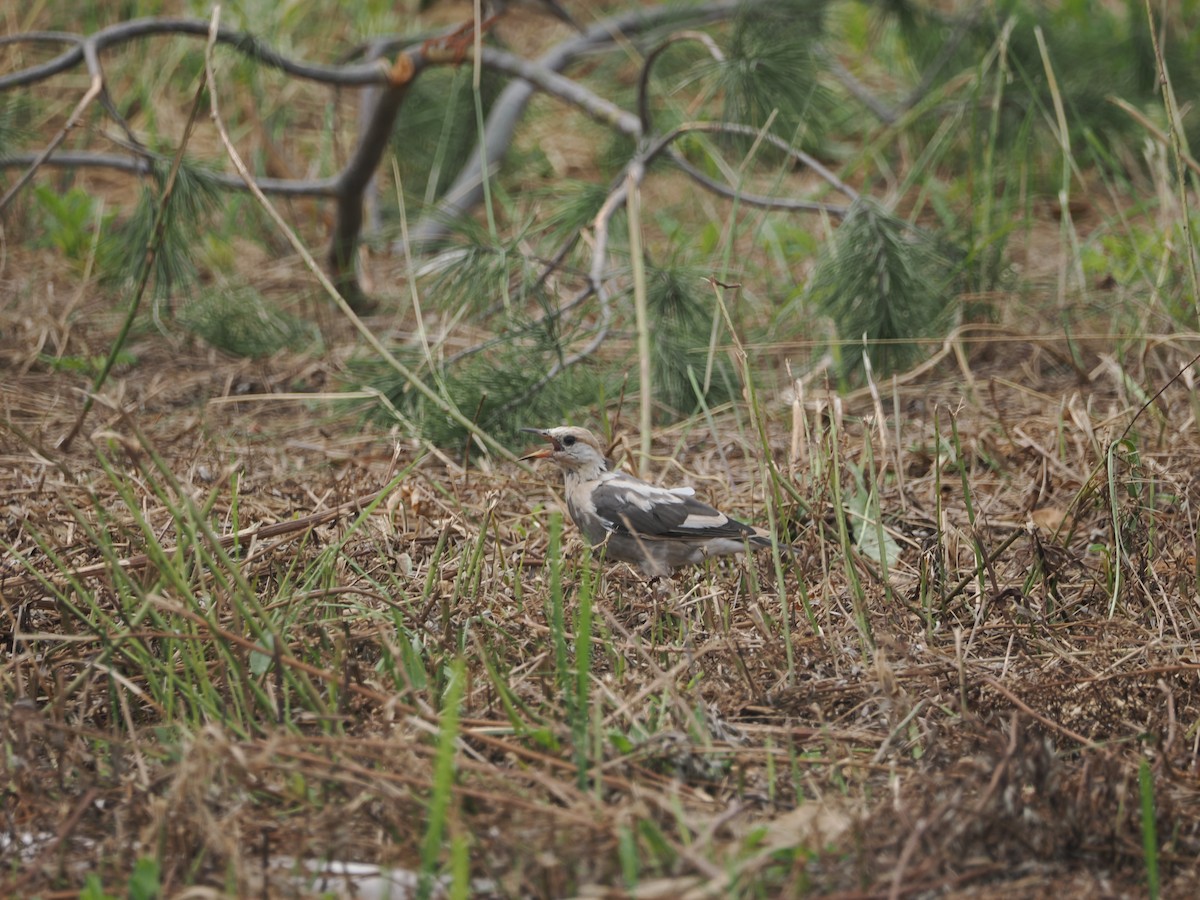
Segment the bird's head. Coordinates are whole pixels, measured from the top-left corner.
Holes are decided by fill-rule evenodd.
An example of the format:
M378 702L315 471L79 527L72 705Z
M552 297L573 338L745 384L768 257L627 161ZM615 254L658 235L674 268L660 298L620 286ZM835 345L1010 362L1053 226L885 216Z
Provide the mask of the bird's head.
M548 442L549 446L521 457L522 461L541 459L548 459L567 471L583 472L598 468L602 471L609 467L599 440L588 430L580 427L562 426L549 429L539 429L525 428L522 431L538 435Z

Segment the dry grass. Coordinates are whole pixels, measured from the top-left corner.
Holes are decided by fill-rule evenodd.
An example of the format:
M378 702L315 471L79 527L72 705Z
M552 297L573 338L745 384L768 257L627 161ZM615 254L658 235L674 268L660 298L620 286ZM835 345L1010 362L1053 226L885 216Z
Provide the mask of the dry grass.
M352 860L448 876L436 890L502 897L1018 896L1141 895L1156 865L1164 897L1200 890L1200 678L1196 535L1200 433L1190 371L1198 341L1138 312L1140 336L1081 313L1070 347L1040 318L1059 298L988 296L1003 322L964 329L935 366L843 399L812 383L796 399L763 391L764 444L745 405L659 431L646 478L694 483L706 498L761 525L770 498L782 531L801 551L681 573L668 587L649 587L625 567L588 564L569 524L561 549L551 535L554 474L448 453L366 426L322 392L338 388L357 336L323 304L300 309L323 329L323 355L239 362L149 330L130 347L138 362L111 379L70 453L54 448L78 414L88 379L46 361L106 353L116 330L115 302L50 253L10 242L0 257L0 776L0 896L76 897L91 876L111 894L134 896L139 865L154 859L161 896L312 896L351 888L305 877L300 864ZM1011 250L1026 282L1055 283L1069 252L1049 208ZM236 250L246 282L291 298L309 290L309 273L249 242ZM576 138L543 118L528 133L560 175L588 169ZM846 516L857 499L899 548L885 570L853 541L876 526ZM119 201L128 180L79 172L74 183ZM760 372L812 347L750 346ZM413 333L401 312L370 323L379 336ZM669 177L648 185L647 197L666 206L678 183ZM1089 299L1108 312L1139 300L1095 290ZM374 259L373 284L391 285L397 261ZM324 240L313 217L302 220L312 247ZM621 427L619 448L632 458L638 440Z
M1194 461L1200 447L1188 389L1172 385L1115 445L1141 405L1114 367L1093 356L1082 379L1042 342L1008 339L971 354L968 370L943 369L882 394L883 422L866 395L834 414L769 402L770 452L812 515L790 501L779 512L803 552L784 563L782 596L769 558L682 574L665 593L610 565L595 586L590 699L582 734L558 679L545 524L554 486L509 465L470 470L302 402L235 401L236 394L326 385L337 377L336 355L246 365L147 339L92 421L93 443L64 456L51 449L76 412L80 395L29 356L57 322L53 309L18 299L6 311L3 349L4 641L5 828L34 842L20 853L5 850L4 894L73 894L90 872L115 890L144 855L160 859L164 895L193 884L236 895L303 896L303 881L262 865L280 858L363 860L417 870L427 825L447 668L461 654L467 665L446 838L462 845L478 889L497 895L749 896L806 889L837 896L1119 894L1141 891L1146 875L1138 768L1149 763L1165 893L1194 891L1200 845ZM699 422L659 435L657 478L694 478L708 496L754 519L763 487L755 444L724 414L715 437ZM204 506L214 535L309 515L376 492L408 464L412 469L360 525L351 509L332 522L246 543L228 562L250 586L276 650L264 650L216 556L202 567L179 513L185 497ZM884 580L875 562L842 554L828 488L836 470L848 486L856 469L872 484L902 553ZM166 707L125 647L180 655L175 671L188 678L182 636L199 647L211 689L229 714ZM1125 362L1131 383L1154 384L1188 361L1183 338ZM572 645L581 588L577 540L567 529L564 639ZM190 549L114 579L113 561L153 551L155 545ZM179 632L158 632L140 606L151 603ZM172 565L210 606L195 605L166 570ZM166 490L148 447L180 483ZM63 571L89 572L63 589ZM319 579L299 576L324 558ZM110 535L100 548L85 525Z

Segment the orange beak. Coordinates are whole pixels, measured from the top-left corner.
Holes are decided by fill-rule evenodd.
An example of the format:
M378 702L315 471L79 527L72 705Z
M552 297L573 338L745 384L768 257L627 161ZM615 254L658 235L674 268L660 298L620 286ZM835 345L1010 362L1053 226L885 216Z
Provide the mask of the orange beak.
M541 449L520 457L520 461L525 461L549 458L555 452L561 448L553 438L545 431L540 429L526 428L522 428L521 431L538 435L551 443L551 446Z

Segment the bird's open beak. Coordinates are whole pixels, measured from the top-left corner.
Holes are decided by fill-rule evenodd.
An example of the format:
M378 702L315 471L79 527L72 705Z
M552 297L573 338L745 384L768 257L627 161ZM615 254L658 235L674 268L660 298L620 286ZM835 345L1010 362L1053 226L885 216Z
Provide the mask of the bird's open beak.
M533 452L521 457L519 461L525 461L549 458L553 453L561 448L551 435L546 431L541 429L527 428L522 428L521 431L528 433L535 434L550 442L551 446Z

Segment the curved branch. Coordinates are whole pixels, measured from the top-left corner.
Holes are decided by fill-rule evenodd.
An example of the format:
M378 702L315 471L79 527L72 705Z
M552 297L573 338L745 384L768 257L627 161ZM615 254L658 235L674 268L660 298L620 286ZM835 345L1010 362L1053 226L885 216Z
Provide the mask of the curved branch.
M169 157L155 153L125 156L117 154L95 153L84 151L65 151L57 153L42 162L40 166L70 168L106 168L141 176L152 174L154 161L169 162ZM336 197L337 178L302 180L258 177L255 184L266 193L275 195L305 197ZM199 169L194 172L200 178L222 189L246 191L243 179L228 174ZM22 153L0 158L0 169L32 165L42 154Z
M50 157L78 122L83 113L96 97L100 96L103 90L103 79L95 49L88 48L85 56L91 78L89 87L58 133L54 136L50 142L32 162L24 174L14 182L0 200L0 214L4 210L21 189Z
M853 201L859 199L859 193L844 182L815 158L786 141L768 132L742 124L711 121L684 123L657 139L648 152L647 161L651 160L661 153L681 135L694 132L733 134L757 138L765 141L790 157L811 169L833 187Z
M638 113L643 133L648 134L652 132L652 119L649 104L649 81L652 68L661 54L672 45L686 40L702 43L716 62L725 62L724 54L707 33L692 31L683 31L669 36L648 54L643 64L639 78L638 95Z
M796 200L749 193L737 189L713 179L692 164L676 149L670 148L667 153L673 164L703 187L713 193L730 200L735 200L752 207L773 210L797 212L819 212L842 218L848 214L850 206L823 203L818 201Z
M19 43L77 43L83 40L80 36L71 32L51 31L35 31L0 35L0 46L4 46Z
M38 41L71 41L75 46L47 62L0 77L0 90L33 83L73 67L83 58L85 45L90 45L98 52L112 46L143 37L167 34L179 34L207 38L209 29L207 21L196 19L154 17L137 19L107 27L85 37L50 32L10 35L5 42ZM335 66L298 62L276 51L251 34L222 28L216 36L217 41L265 64L293 76L330 85L355 86L381 83L387 69L376 62L359 65Z
M483 200L484 164L490 172L501 161L510 144L517 124L534 91L534 85L524 79L508 85L496 100L485 123L482 146L477 145L467 164L433 210L423 215L410 231L409 242L417 247L441 240L450 232L450 224ZM697 25L726 18L736 12L770 4L777 0L715 0L696 7L679 7L671 5L623 13L598 22L577 37L563 41L531 65L535 68L556 74L581 56L622 39L666 25L678 24ZM639 124L635 137L642 133Z

